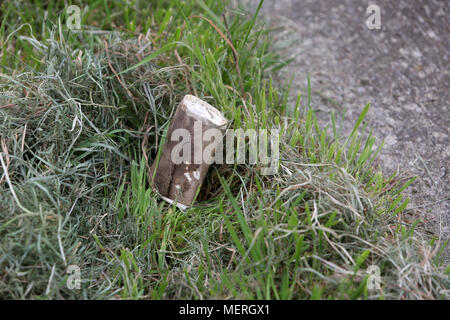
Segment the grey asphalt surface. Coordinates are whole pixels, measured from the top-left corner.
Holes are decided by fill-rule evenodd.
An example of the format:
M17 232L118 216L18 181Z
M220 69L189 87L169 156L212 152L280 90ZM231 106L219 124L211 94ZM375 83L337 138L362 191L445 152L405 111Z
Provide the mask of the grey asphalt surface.
M271 26L279 28L272 34L276 43L281 47L280 52L284 57L296 56L295 61L278 77L285 79L294 74L293 96L300 92L305 93L308 72L310 74L313 95L312 103L318 114L320 121L324 124L330 123L329 113L333 108L337 115L346 114L340 128L342 133L349 133L364 106L370 101L371 108L366 118L369 127L373 129L378 141L385 140L385 146L378 158L378 163L387 175L399 170L404 178L417 175L418 179L406 192L412 198L408 208L420 207L411 211L413 215L420 216L425 222L424 227L438 235L443 241L450 236L450 201L445 199L450 196L450 163L449 136L450 116L449 112L450 92L450 1L416 0L377 1L355 0L265 0L261 11ZM372 3L381 8L381 30L369 30L366 25L367 18L366 9ZM259 0L247 1L254 11Z

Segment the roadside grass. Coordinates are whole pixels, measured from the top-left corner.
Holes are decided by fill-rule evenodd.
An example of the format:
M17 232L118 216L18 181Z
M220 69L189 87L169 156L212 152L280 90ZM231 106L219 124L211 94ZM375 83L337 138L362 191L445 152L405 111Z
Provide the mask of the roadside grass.
M0 5L3 18L0 28L1 45L0 102L1 171L0 184L0 297L20 299L211 299L449 299L449 268L440 257L447 243L433 236L430 242L415 230L421 221L410 221L404 212L408 204L401 192L414 180L402 181L396 176L386 177L372 164L382 145L378 146L363 122L370 105L364 107L351 135L347 137L338 137L333 114L329 128L319 127L311 102L311 88L292 105L288 104L289 86L275 85L269 75L287 64L273 50L269 31L256 16L249 16L243 9L212 1L171 1L92 1L88 5L74 1L82 10L82 32L72 32L64 25L66 1L37 1L31 6L8 0ZM195 94L220 109L231 122L230 128L280 130L280 165L276 176L262 176L257 165L213 165L195 206L185 212L160 200L149 186L147 172L157 152L177 103L186 93ZM81 289L68 289L68 265L80 266ZM112 31L104 34L88 32L95 29ZM379 289L370 290L370 284L379 285Z

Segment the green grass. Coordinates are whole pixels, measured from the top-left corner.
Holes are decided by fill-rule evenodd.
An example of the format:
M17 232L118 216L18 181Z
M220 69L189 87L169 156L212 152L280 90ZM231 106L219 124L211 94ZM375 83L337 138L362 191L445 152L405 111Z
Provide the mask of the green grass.
M211 299L448 299L450 270L440 257L447 244L434 237L430 240L417 230L420 222L407 222L404 212L409 202L401 193L413 180L404 181L400 176L386 177L372 164L382 145L377 146L364 121L369 105L365 106L349 137L338 137L333 113L330 128L320 128L311 105L311 88L290 106L288 85L273 83L270 75L287 64L276 55L267 27L243 10L214 1L192 1L90 1L88 7L81 2L83 32L73 33L65 27L64 1L36 1L30 5L12 1L2 1L0 97L1 172L0 181L0 297L20 299ZM148 184L148 169L156 155L176 105L186 93L198 95L220 109L230 121L230 128L280 129L280 166L277 176L263 176L256 165L215 165L211 168L195 206L185 212L160 200ZM67 265L79 265L81 272L81 289L67 288ZM373 264L380 268L381 290L369 291L367 270ZM113 31L104 35L87 32L96 29Z

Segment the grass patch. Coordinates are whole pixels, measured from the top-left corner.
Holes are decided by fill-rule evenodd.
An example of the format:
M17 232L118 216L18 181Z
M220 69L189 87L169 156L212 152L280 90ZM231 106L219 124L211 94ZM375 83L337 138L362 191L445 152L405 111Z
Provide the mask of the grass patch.
M415 229L420 222L408 222L404 213L408 202L401 193L412 181L401 182L396 176L386 177L371 165L379 150L365 126L364 116L370 109L366 105L349 138L336 136L334 116L330 128L319 128L309 95L299 96L295 105L288 105L289 91L273 84L270 73L284 66L285 62L273 53L269 30L240 7L217 5L216 1L152 1L149 6L139 1L91 1L87 7L80 2L83 31L73 32L65 26L65 1L36 1L34 5L19 5L19 1L4 1L0 8L4 18L0 27L2 42L0 89L1 176L0 181L0 296L4 298L63 299L180 299L239 298L250 299L448 299L448 268L439 257L445 246L439 239L425 240ZM157 152L177 103L186 93L195 94L220 109L231 122L230 128L280 129L280 166L277 176L262 176L257 165L224 165L211 167L197 206L184 212L159 200L148 184L147 170ZM71 289L67 287L69 265L80 266L81 289ZM370 290L371 265L380 271L380 289ZM36 22L35 16L47 17Z

